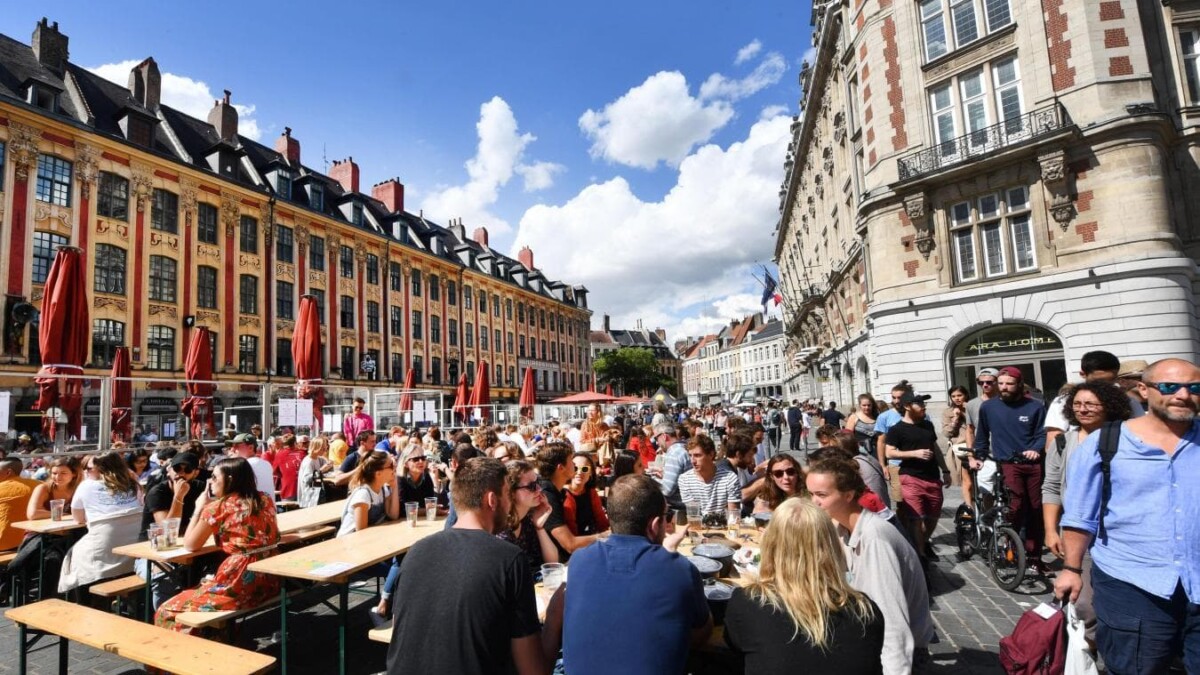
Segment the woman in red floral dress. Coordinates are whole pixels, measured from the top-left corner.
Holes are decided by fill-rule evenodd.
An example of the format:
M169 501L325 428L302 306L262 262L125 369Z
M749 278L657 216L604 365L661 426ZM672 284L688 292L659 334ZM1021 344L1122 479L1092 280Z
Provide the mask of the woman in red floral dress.
M228 557L222 562L212 580L206 581L196 588L184 591L163 603L155 614L155 625L182 632L192 632L189 628L175 623L174 617L181 612L224 611L256 606L277 595L280 585L276 577L257 574L247 569L250 564L275 554L280 537L274 508L268 497L257 491L253 470L244 458L227 458L217 463L205 494L200 495L196 504L197 517L192 518L183 540L184 547L191 551L201 549L211 534Z

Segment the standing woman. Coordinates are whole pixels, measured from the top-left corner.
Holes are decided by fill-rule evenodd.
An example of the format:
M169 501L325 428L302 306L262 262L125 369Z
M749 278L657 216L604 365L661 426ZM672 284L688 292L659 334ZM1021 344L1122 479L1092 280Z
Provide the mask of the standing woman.
M596 466L590 454L578 453L573 456L574 475L567 484L563 504L565 521L572 534L577 537L601 533L609 529L609 522L596 488Z
M87 533L69 550L64 558L58 588L60 593L109 577L132 573L134 559L112 553L112 548L137 542L142 519L141 489L121 455L111 451L90 457L87 478L75 490L70 504L72 515L76 522L87 526Z
M947 458L951 475L960 477L963 496L963 503L970 504L972 481L969 470L961 461L966 457L970 447L968 431L966 404L970 396L965 387L957 384L948 391L949 406L942 413L942 429L944 438L946 438L949 452Z
M797 672L797 664L804 664L804 673L839 675L874 675L882 673L884 618L877 606L864 594L853 589L846 580L847 565L841 543L832 520L818 507L806 499L787 499L776 510L762 538L760 576L734 591L726 612L724 637L731 649L745 656L745 672L766 675Z
M870 394L860 394L857 399L857 407L844 421L844 429L853 432L855 440L858 442L864 453L874 454L875 446L876 402Z
M310 442L307 456L301 463L299 471L299 496L298 501L300 509L318 505L323 491L322 479L324 475L333 470L335 466L328 459L329 442L322 436L316 436Z
M557 563L559 559L557 549L544 527L551 513L551 508L542 491L538 476L531 463L524 460L513 460L506 463L506 480L511 490L511 504L505 529L499 532L496 536L519 546L525 553L532 572L537 573L543 563Z
M792 456L781 452L772 457L768 462L766 473L768 481L766 486L755 499L754 508L754 513L770 513L774 511L786 500L791 497L805 494L805 478L803 470L796 459Z
M193 630L175 622L175 616L181 612L202 611L228 611L257 606L276 596L279 589L278 579L274 576L257 574L247 569L250 564L274 555L280 538L273 503L268 496L258 491L253 470L244 458L225 458L216 464L206 490L197 499L194 515L183 538L183 547L189 551L197 551L211 535L226 555L211 580L201 583L199 587L184 591L163 603L155 614L155 625L189 634Z

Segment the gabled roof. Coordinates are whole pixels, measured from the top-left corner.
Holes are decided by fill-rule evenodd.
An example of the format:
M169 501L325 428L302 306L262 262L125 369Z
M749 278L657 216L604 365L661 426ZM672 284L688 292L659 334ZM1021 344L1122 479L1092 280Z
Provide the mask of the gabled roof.
M617 344L608 333L602 331L590 331L590 342L598 344Z
M86 120L86 115L76 107L73 101L65 94L67 86L61 77L40 63L29 46L4 35L0 35L0 95L20 101L25 101L27 96L26 87L28 82L32 80L44 83L65 93L59 98L59 114L78 120ZM45 114L52 114L47 111L41 111Z

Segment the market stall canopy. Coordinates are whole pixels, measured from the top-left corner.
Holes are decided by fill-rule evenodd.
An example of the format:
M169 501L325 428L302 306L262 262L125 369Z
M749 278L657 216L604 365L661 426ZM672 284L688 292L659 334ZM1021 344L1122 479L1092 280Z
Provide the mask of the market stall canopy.
M601 393L586 391L549 401L552 404L583 405L593 403L607 404L612 403L621 402L621 399Z

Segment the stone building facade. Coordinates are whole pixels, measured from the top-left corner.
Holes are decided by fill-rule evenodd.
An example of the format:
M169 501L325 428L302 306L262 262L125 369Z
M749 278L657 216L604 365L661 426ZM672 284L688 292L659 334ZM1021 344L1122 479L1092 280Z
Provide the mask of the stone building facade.
M1039 389L1053 391L1065 383L1085 351L1104 348L1124 358L1198 357L1196 259L1200 238L1200 191L1189 188L1197 183L1200 2L1131 0L844 0L813 6L815 61L802 75L804 94L783 187L776 255L786 302L790 357L819 395L842 402L859 392L881 393L903 377L943 402L949 385L961 384L974 391L974 373L983 366L1015 365Z
M217 379L248 384L292 376L291 341L300 295L315 294L320 302L326 381L332 384L394 387L412 370L416 387L451 391L461 372L474 379L477 364L487 362L495 399L516 398L526 364L543 370L542 393L561 394L585 389L591 372L586 289L544 277L527 248L512 259L489 246L487 229L479 228L469 237L461 220L441 226L405 210L403 183L391 178L362 191L358 167L352 159L336 162L326 174L302 162L300 142L287 128L270 148L238 133L238 115L228 90L202 121L161 103L161 75L153 58L134 66L126 88L108 81L68 61L68 37L44 19L35 27L31 45L0 35L0 231L7 370L34 372L39 361L35 329L13 319L13 308L25 303L40 306L43 283L57 245L72 245L84 249L93 332L86 373L106 373L117 345L131 347L135 377L178 380L192 328L202 325L213 332ZM166 415L179 393L163 395Z

